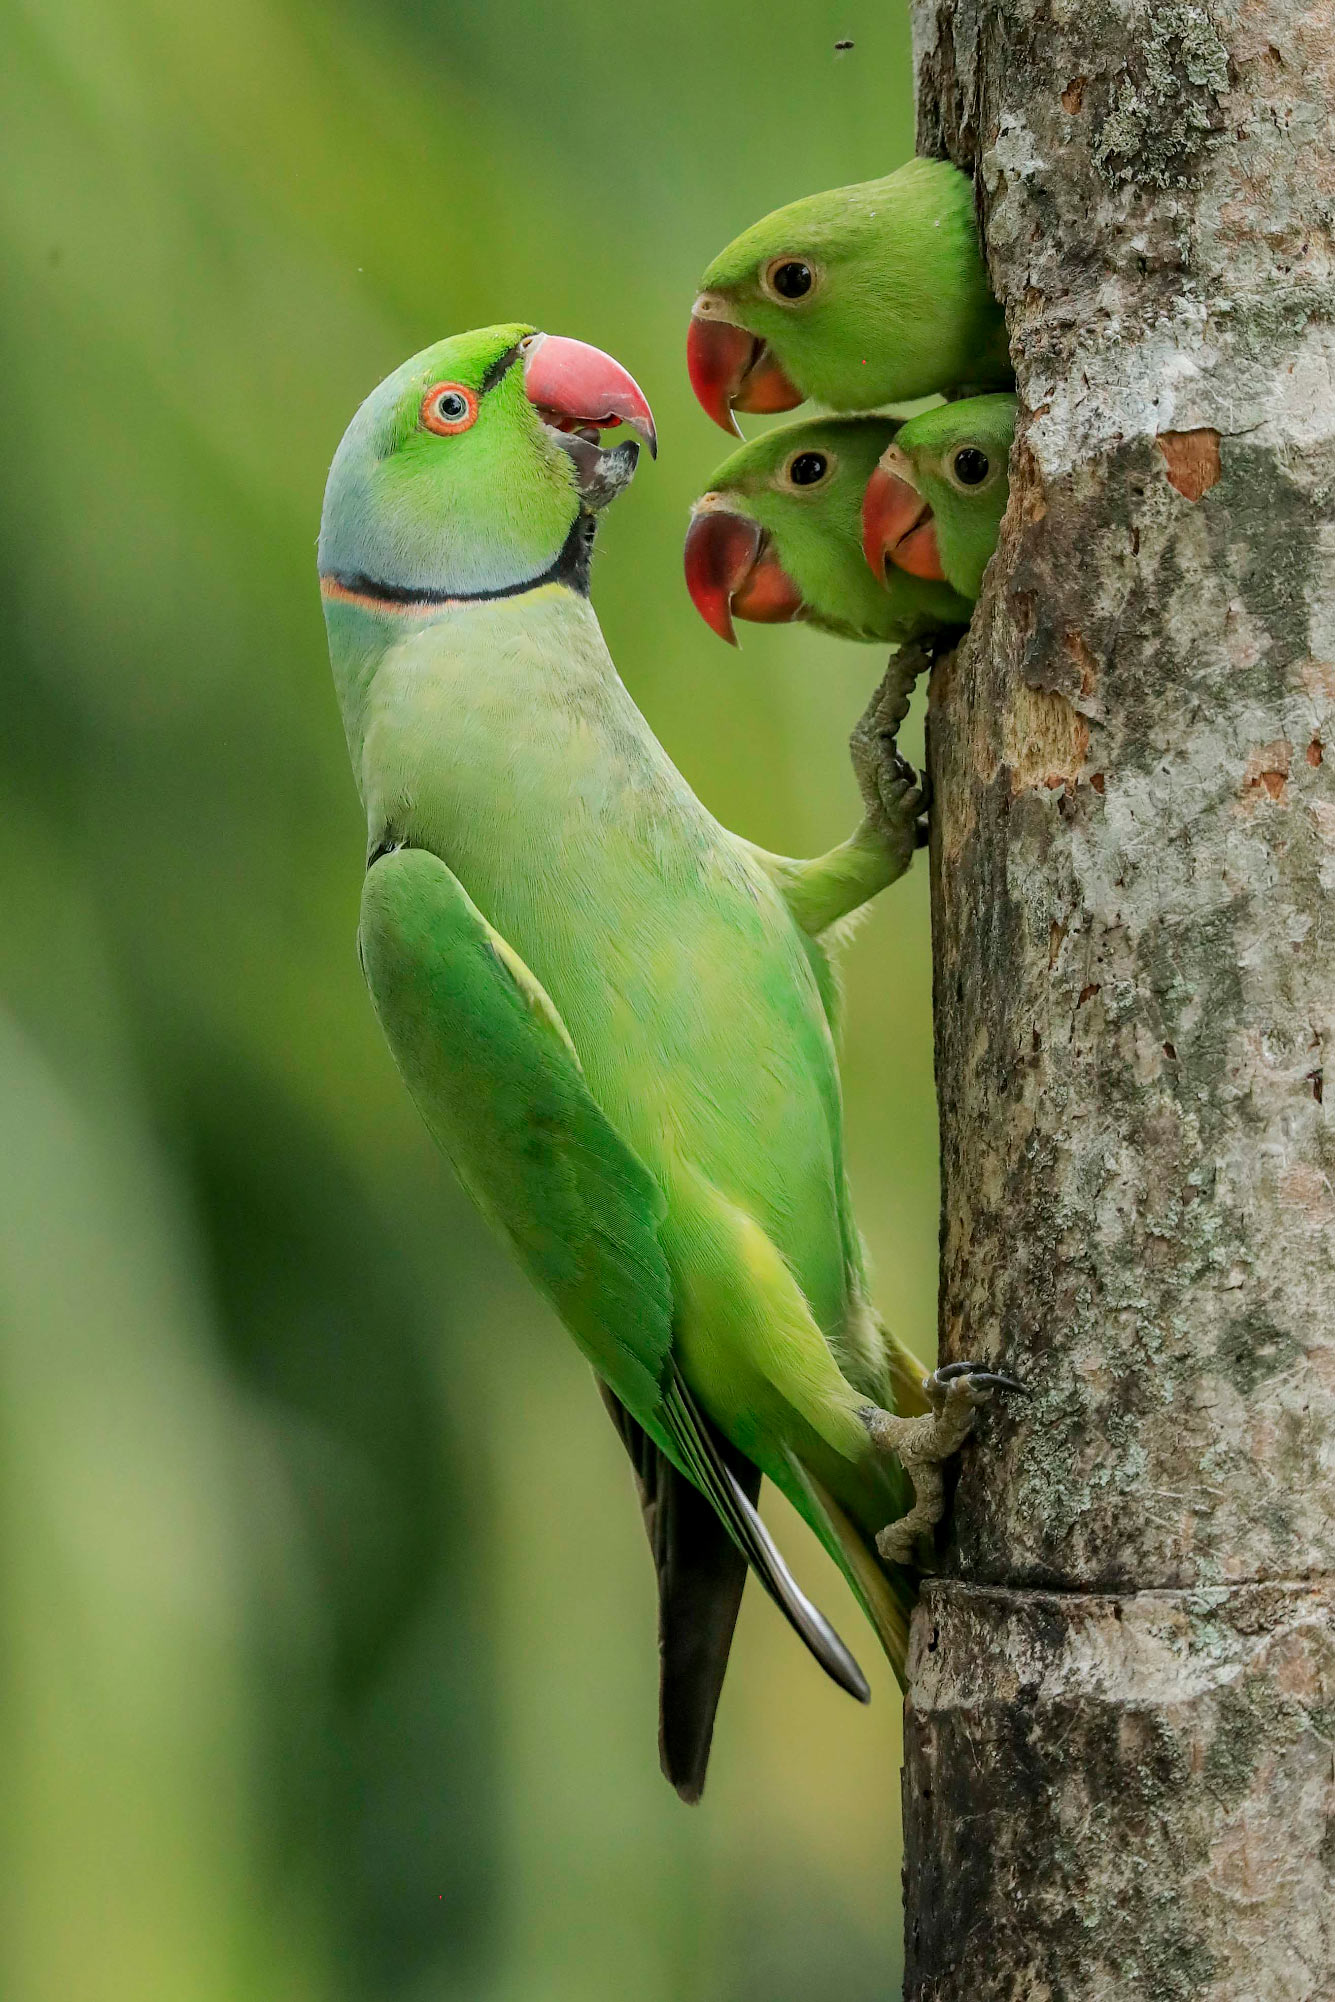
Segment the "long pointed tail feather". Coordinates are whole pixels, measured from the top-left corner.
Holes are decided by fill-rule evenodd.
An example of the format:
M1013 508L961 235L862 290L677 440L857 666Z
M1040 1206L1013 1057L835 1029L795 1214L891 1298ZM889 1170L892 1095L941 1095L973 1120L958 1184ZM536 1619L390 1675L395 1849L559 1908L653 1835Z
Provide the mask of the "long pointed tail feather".
M825 1527L824 1542L841 1566L878 1637L901 1687L905 1687L910 1613L917 1593L905 1574L898 1570L887 1572L861 1530L833 1496L800 1460L789 1450L788 1461L807 1497L817 1526Z
M714 1506L759 1581L819 1663L837 1683L860 1702L870 1701L870 1688L855 1658L823 1615L802 1592L772 1540L758 1512L715 1447L711 1433L679 1372L664 1399L669 1411L675 1403L686 1422L675 1428L678 1445L689 1454L691 1476Z
M715 1719L748 1566L747 1561L714 1507L620 1403L613 1391L599 1380L601 1395L631 1459L658 1583L660 1671L659 1704L659 1746L662 1771L684 1801L697 1802L703 1793ZM753 1501L760 1491L761 1472L720 1440L720 1451Z

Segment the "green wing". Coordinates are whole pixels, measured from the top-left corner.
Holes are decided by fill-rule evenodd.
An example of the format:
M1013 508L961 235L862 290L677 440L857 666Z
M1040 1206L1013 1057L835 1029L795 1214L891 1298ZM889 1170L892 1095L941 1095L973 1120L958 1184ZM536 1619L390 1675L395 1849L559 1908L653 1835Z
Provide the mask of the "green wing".
M731 1539L827 1672L865 1701L866 1684L848 1651L792 1578L673 1361L673 1287L657 1231L667 1206L659 1185L591 1097L573 1044L551 999L519 957L487 922L445 864L428 850L408 848L387 852L367 870L358 947L376 1011L409 1093L470 1195L553 1305L599 1376L672 1465L710 1502Z
M426 849L402 849L373 864L364 885L359 942L363 966L378 1017L412 1098L471 1196L554 1306L591 1364L636 1418L657 1434L672 1345L672 1284L657 1232L666 1205L657 1183L596 1106L561 1018L540 984L478 911L449 869Z

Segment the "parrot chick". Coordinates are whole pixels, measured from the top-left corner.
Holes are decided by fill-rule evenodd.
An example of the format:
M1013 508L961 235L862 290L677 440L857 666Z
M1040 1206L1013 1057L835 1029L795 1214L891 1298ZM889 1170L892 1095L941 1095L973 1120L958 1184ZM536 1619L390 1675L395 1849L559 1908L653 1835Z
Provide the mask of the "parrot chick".
M686 350L690 380L703 409L724 429L741 435L733 411L779 412L811 399L839 411L859 411L963 389L1007 388L1013 380L1004 320L990 287L980 251L972 182L946 162L916 158L884 178L810 196L778 209L742 233L708 265L692 313Z
M863 496L882 456L893 445L901 426L881 415L820 418L772 429L744 445L718 468L694 508L683 551L686 585L698 612L720 637L736 645L734 618L764 623L800 620L840 638L894 644L967 625L970 606L944 581L893 570L878 583L862 557Z
M511 324L443 340L405 363L365 400L337 448L326 491L318 560L334 675L367 825L358 950L376 1012L409 1094L470 1195L548 1299L592 1367L632 1461L659 1579L661 1764L684 1799L698 1799L747 1567L831 1677L860 1700L869 1692L856 1660L794 1580L755 1507L765 1475L784 1492L843 1570L902 1677L916 1538L941 1515L937 1464L957 1448L991 1387L1017 1387L977 1363L924 1374L874 1315L844 1172L834 986L823 935L909 865L918 800L889 790L849 841L811 863L770 855L721 828L669 760L618 677L587 595L597 515L630 481L639 447L599 441L620 420L654 446L649 404L623 367L585 344Z
M891 603L900 603L905 576L948 585L970 606L977 601L986 567L994 551L1009 495L1008 468L1017 405L1013 395L1000 394L939 405L906 422L887 446L867 484L862 507L863 550L872 573L884 583Z

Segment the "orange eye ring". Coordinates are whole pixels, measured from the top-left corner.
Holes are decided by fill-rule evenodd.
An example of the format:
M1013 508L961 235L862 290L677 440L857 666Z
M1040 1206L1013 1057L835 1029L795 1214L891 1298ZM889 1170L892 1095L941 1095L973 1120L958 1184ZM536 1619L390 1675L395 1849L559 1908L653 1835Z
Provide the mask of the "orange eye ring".
M474 391L465 384L452 381L434 383L426 392L420 409L420 422L429 431L442 436L454 436L467 430L475 423L478 413L478 400Z

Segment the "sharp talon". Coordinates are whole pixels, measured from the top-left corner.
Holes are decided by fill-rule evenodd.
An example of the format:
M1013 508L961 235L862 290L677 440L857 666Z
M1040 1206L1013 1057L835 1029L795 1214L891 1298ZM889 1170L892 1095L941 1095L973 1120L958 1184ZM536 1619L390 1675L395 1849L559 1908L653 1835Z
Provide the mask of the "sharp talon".
M1032 1394L1023 1382L1003 1374L991 1370L987 1364L974 1361L963 1361L940 1366L934 1373L935 1382L942 1383L962 1377L969 1377L977 1387L1001 1389L1028 1396Z
M923 1379L923 1389L931 1408L929 1414L907 1418L869 1406L860 1413L875 1443L883 1450L897 1455L913 1486L913 1502L907 1513L885 1527L877 1537L877 1549L888 1563L915 1565L918 1538L930 1533L942 1517L945 1499L942 1464L956 1453L973 1431L976 1410L994 1390L1029 1395L1025 1384L976 1360L947 1363Z

